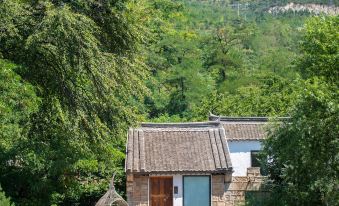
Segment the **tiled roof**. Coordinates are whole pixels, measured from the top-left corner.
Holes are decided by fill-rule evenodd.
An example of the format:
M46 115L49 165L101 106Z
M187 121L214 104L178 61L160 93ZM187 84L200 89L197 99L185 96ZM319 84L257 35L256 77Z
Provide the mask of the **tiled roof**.
M232 171L231 164L227 142L225 136L224 130L218 122L206 122L204 123L190 123L164 124L148 123L142 124L140 128L130 129L128 135L127 147L126 168L126 173L170 173L199 172L224 173L228 171Z
M265 124L261 123L252 123L248 124L240 123L241 122L234 123L222 122L222 124L225 130L226 136L228 140L260 140L264 139L267 135L266 131L265 130Z
M210 115L208 120L215 121L220 121L220 122L225 130L227 140L233 141L242 140L262 140L266 138L267 137L268 121L269 119L266 117L226 117L220 116ZM277 119L279 121L283 121L289 119L286 117L282 117Z

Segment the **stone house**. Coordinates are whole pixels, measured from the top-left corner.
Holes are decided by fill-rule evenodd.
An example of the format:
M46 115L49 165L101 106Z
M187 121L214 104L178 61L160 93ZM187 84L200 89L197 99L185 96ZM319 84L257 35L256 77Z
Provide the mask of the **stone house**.
M238 118L220 117L211 115L208 122L182 123L144 123L138 128L131 128L128 132L126 164L127 185L127 201L130 206L207 206L211 205L221 206L236 205L244 203L247 191L258 191L264 178L261 174L255 158L257 153L261 148L261 142L266 135L265 130L267 123L267 118Z

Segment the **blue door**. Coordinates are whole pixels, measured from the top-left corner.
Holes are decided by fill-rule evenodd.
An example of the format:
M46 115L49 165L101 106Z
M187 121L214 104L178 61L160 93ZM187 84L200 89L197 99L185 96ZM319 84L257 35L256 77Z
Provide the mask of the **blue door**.
M184 192L184 197L183 195L184 202L184 206L210 206L210 177L208 176L184 176L184 186L183 184Z

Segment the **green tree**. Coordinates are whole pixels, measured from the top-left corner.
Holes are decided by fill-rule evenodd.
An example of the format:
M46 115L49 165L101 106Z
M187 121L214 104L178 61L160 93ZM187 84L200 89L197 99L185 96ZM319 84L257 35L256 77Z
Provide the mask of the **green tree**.
M338 33L338 27L331 26L338 23L338 17L317 17L307 21L305 39L303 43L303 57L299 63L299 67L306 73L303 73L308 79L301 83L299 96L291 113L291 119L276 128L264 144L264 156L270 159L267 166L272 186L272 198L268 200L268 205L272 204L272 201L281 205L339 205L339 200L337 190L339 183L338 179L339 171L338 169L339 165L338 157L339 145L338 137L339 133L338 120L339 113L338 90L338 80L331 75L337 74L337 68L332 64L338 57L338 37L332 33ZM316 57L316 50L319 50L319 57ZM309 59L312 55L315 59Z
M0 185L0 205L3 206L13 206L15 205L11 203L10 198L6 197L4 191L3 193L2 189Z
M158 121L159 119L172 120L169 116L173 116L173 120L177 122L177 116L181 117L182 121L196 119L206 120L207 113L215 107L214 112L232 115L286 115L288 110L291 106L296 92L292 91L296 85L294 80L298 77L297 72L292 65L293 60L298 54L297 44L300 39L300 34L298 27L302 26L305 16L296 16L292 18L288 16L274 16L264 13L260 19L257 15L250 14L252 8L238 16L236 11L232 10L225 4L218 2L178 1L169 1L158 0L154 7L166 14L153 21L152 27L157 33L156 41L151 45L148 60L154 78L148 82L148 86L152 92L146 99L146 105L149 117ZM214 107L209 102L219 102Z
M201 104L199 100L213 90L214 86L214 81L210 76L203 68L201 58L202 53L199 47L200 36L197 32L186 27L187 16L185 14L186 8L181 4L177 2L161 1L155 1L154 7L162 14L163 19L161 26L158 25L158 19L153 20L152 26L157 32L156 34L157 42L151 46L148 56L148 62L152 70L153 76L152 81L149 82L149 86L152 92L150 96L146 99L146 104L148 108L150 118L155 118L164 115L178 115L182 117L189 115L191 108L195 105Z
M272 181L274 190L271 201L278 202L282 205L337 205L339 202L339 197L337 193L338 182L338 169L339 163L338 159L339 143L338 139L339 129L337 124L339 112L338 101L338 93L333 91L331 87L327 84L322 82L318 79L313 79L307 81L304 85L304 91L300 94L300 98L296 104L289 122L283 124L271 135L265 143L265 154L271 157L268 166L269 177Z
M9 152L17 141L26 136L31 124L30 117L33 113L37 111L41 100L37 97L36 92L33 86L26 81L23 80L15 71L19 69L19 66L4 60L0 59L0 106L0 151L1 165L5 164L3 157L3 155Z
M221 84L228 80L230 74L232 70L236 70L241 69L244 65L244 60L246 57L246 53L249 48L248 42L251 37L254 33L255 27L255 22L247 22L240 18L236 18L225 22L221 22L210 36L203 42L204 56L203 61L204 67L213 74L214 78L218 84Z
M1 166L0 181L6 191L18 205L79 204L84 205L92 205L108 186L108 181L113 173L117 174L117 188L123 191L125 183L123 177L125 132L129 125L133 124L142 118L139 106L147 89L142 81L147 77L148 73L140 52L141 46L145 40L147 18L142 2L126 1L8 1L0 1L0 40L1 44L0 51L3 57L19 65L15 70L8 71L7 65L1 65L1 74L4 80L1 85L7 93L1 93L1 110L5 111L6 118L1 120L1 134L7 138L1 140L1 146L7 149L0 152ZM13 127L13 132L5 129Z
M301 71L305 78L309 78L315 76L325 77L329 81L338 84L339 73L338 69L339 55L338 51L339 45L339 37L338 33L339 21L339 16L334 16L332 17L323 17L313 18L308 21L306 25L306 31L302 45L302 49L304 52L300 60L299 67Z
M226 92L224 93L217 93L215 92L205 97L201 106L194 108L195 117L200 120L204 120L209 112L216 114L221 114L229 116L285 116L289 114L289 111L292 107L299 91L299 85L297 80L288 80L272 73L266 73L262 74L260 73L251 77L252 79L257 78L261 81L257 84L251 84L247 86L241 86L233 93Z

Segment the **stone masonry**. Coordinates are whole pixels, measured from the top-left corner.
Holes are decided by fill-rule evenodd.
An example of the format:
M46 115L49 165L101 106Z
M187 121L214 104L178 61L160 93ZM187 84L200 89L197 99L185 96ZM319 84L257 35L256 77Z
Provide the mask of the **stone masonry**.
M222 175L212 175L212 206L232 206L241 205L245 203L245 197L246 191L258 191L265 178L266 177L260 176L260 168L248 168L247 176L234 176L231 181L227 181L226 177ZM226 181L224 181L224 177L225 179Z
M260 190L261 185L265 179L265 177L261 176L259 168L248 168L247 176L236 176L232 177L231 174L225 175L212 175L211 181L212 187L212 206L234 206L241 205L245 203L245 197L246 191L256 191ZM148 197L149 195L148 184L149 176L133 175L127 175L127 198L129 206L148 206Z

